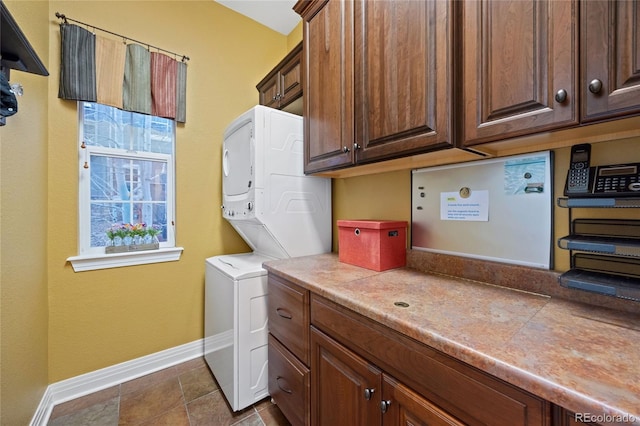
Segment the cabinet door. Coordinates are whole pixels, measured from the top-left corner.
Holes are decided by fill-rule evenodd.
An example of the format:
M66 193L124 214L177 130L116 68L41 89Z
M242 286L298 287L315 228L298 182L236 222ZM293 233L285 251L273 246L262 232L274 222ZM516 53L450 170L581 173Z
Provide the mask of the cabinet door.
M280 74L275 72L269 79L262 83L258 86L259 96L259 101L260 105L264 105L273 108L279 108L279 86Z
M468 146L490 141L573 125L578 123L576 92L578 74L577 65L577 3L569 0L540 1L536 0L477 0L464 2L462 29L464 46L463 67L464 143Z
M600 0L586 0L581 3L581 54L583 73L581 88L583 99L582 107L583 121L590 121L624 115L640 113L640 2L623 0L614 1Z
M311 388L312 424L316 426L324 425L329 426L341 425L350 426L363 425L361 426L379 425L381 421L380 399L381 383L381 372L374 366L341 345L315 328L311 327L311 340L312 354L311 359L312 383Z
M353 109L353 1L330 0L326 1L297 2L295 9L303 17L304 47L304 103L305 151L304 172L309 173L342 167L353 163L353 142L354 138L353 121L354 114Z
M427 400L388 375L383 374L382 397L383 403L387 408L382 416L383 422L383 426L408 426L415 425L442 426L463 426L463 424Z
M454 3L444 0L429 2L411 0L389 1L376 1L358 0L355 4L355 91L356 161L360 162L390 158L405 154L436 149L449 146L451 142L452 98L452 49L453 39L452 10Z
M279 105L280 109L286 106L301 96L303 92L302 85L302 45L296 49L297 53L285 64L283 66L280 71L280 87L279 92L280 94Z

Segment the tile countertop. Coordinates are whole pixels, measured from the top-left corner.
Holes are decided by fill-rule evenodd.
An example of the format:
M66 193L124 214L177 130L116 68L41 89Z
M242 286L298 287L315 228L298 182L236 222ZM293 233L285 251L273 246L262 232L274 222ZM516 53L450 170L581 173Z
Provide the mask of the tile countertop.
M640 315L585 304L520 290L407 268L378 272L341 263L335 253L266 262L264 266L268 271L291 281L315 293L514 385L576 413L589 413L595 416L626 416L621 424L640 424ZM397 307L393 302L406 302L408 307Z

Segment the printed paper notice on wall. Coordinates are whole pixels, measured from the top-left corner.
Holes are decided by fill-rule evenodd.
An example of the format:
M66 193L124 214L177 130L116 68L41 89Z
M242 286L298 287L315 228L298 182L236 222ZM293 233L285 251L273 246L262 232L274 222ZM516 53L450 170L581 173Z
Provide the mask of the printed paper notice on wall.
M441 192L440 215L440 220L469 221L488 221L489 203L489 190L471 190L467 188L463 188L458 192Z

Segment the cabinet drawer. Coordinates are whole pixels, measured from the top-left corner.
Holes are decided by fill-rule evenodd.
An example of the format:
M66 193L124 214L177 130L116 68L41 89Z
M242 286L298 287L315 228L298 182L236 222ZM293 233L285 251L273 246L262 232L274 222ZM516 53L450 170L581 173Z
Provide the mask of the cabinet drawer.
M310 371L279 342L273 336L269 335L268 357L269 361L268 368L268 389L271 396L287 419L294 425L308 425L310 418Z
M305 364L309 366L309 291L272 275L268 277L268 316L269 330L282 344Z
M549 425L551 417L551 403L537 397L392 330L376 322L320 297L313 295L311 299L311 320L312 324L361 356L369 360L450 414L470 425L516 426L536 426Z

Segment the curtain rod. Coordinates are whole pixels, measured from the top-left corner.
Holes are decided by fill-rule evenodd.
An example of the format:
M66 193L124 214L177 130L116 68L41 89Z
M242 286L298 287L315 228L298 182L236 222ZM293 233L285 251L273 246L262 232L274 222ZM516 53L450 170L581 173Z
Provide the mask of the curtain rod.
M174 55L174 57L181 57L182 62L188 61L190 58L185 55L181 55L143 42L136 40L130 38L92 25L73 19L67 17L63 14L56 12L55 15L57 19L62 19L65 24L69 21L75 22L97 30L105 32L115 36L123 38L126 41L130 41L138 43L146 46L150 49L152 48L161 51Z

